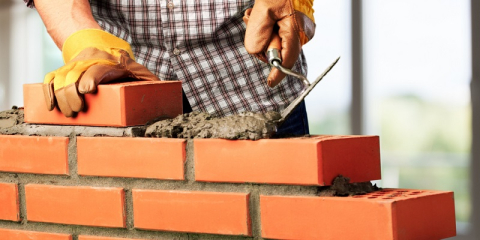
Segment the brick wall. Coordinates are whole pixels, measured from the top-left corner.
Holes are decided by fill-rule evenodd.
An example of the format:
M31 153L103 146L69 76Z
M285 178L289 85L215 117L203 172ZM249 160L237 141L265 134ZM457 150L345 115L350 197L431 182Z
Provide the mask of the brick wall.
M0 239L13 240L33 239L37 240L58 239L89 240L195 239L379 239L440 239L456 235L452 192L402 189L385 189L367 194L347 197L319 197L318 192L321 186L329 186L337 175L348 176L353 183L380 179L380 163L379 140L377 136L317 136L283 139L243 140L201 139L187 140L138 137L135 127L111 128L23 124L0 131L0 181Z

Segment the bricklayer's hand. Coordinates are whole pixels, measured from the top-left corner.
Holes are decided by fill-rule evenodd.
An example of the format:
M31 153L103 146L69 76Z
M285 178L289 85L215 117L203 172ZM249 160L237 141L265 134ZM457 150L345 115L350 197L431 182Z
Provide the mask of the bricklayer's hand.
M297 60L303 45L307 43L314 36L315 26L313 15L313 0L256 0L253 8L247 9L243 18L247 26L245 38L245 46L247 51L266 63L265 52L275 32L278 26L278 34L281 39L281 47L280 51L284 67L291 69ZM268 86L272 87L276 86L286 75L275 68L272 69L267 79Z
M125 41L111 34L101 30L95 29L87 29L76 32L66 39L62 49L63 58L66 65L46 75L44 81L43 89L48 110L52 111L56 105L66 117L71 117L76 112L81 112L84 108L83 94L92 93L96 91L97 85L110 82L114 80L130 78L134 80L142 80L153 81L159 79L145 67L135 61L130 45Z

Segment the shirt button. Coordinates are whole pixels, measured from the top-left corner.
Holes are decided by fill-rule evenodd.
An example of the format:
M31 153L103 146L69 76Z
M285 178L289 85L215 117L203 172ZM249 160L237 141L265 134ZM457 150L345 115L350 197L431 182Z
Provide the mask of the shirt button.
M169 1L171 2L168 2L167 6L171 11L174 7L174 6L173 2Z
M180 54L180 50L176 48L173 50L173 54L175 55L179 55Z

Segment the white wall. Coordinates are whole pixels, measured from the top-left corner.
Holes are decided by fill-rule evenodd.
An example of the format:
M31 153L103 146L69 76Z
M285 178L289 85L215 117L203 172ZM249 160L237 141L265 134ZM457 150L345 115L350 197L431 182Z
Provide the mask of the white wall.
M23 93L22 86L26 83L37 83L43 81L43 43L42 32L45 31L42 23L36 11L25 7L23 1L0 1L0 53L4 53L0 60L0 110L10 109L12 105L23 106Z

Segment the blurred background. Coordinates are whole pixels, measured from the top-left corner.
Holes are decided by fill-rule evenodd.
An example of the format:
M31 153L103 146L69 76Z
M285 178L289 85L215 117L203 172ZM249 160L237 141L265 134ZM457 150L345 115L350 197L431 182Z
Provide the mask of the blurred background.
M315 38L304 47L309 67L308 77L312 82L336 57L341 56L340 62L306 99L311 134L363 134L380 136L382 165L382 180L374 182L380 187L443 190L454 191L458 236L452 239L480 239L479 229L480 187L480 157L478 139L478 128L471 119L477 119L480 111L477 101L480 97L479 83L480 59L480 4L474 0L315 0L314 5L317 28ZM45 74L63 65L60 52L49 37L36 11L25 7L22 0L0 0L0 106L0 110L23 105L22 84L42 82Z

